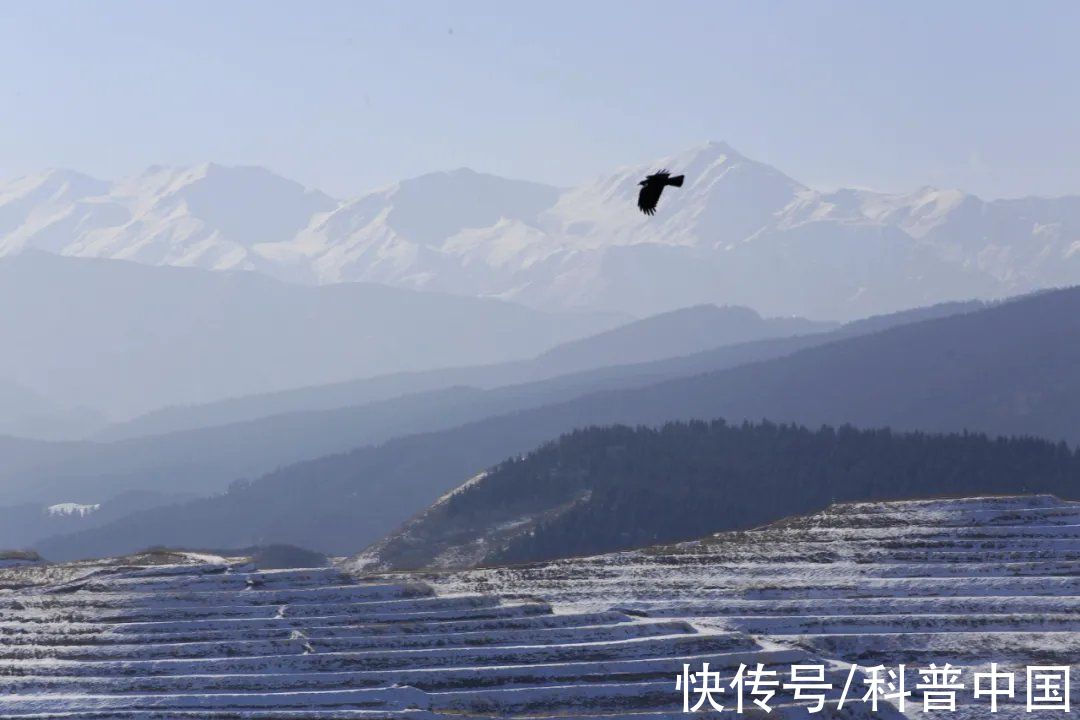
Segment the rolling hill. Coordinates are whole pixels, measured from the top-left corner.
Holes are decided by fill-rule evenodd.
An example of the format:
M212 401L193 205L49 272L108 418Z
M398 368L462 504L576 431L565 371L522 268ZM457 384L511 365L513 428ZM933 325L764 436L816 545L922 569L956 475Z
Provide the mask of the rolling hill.
M151 267L139 263L63 257L37 251L0 259L0 305L21 310L0 315L4 352L0 354L0 377L71 407L86 406L111 417L125 418L169 404L206 402L228 397L405 370L421 370L443 365L475 364L530 357L559 343L608 329L622 320L611 316L541 312L503 301L433 294L362 283L312 287L285 283L250 272L210 272L191 268Z
M272 415L344 408L385 400L398 396L458 386L486 388L526 383L608 367L641 364L761 339L818 333L836 328L835 324L796 318L763 318L749 308L705 306L686 308L630 322L607 331L557 345L531 359L476 366L401 373L229 399L205 404L163 408L95 433L95 440L113 440L242 422Z

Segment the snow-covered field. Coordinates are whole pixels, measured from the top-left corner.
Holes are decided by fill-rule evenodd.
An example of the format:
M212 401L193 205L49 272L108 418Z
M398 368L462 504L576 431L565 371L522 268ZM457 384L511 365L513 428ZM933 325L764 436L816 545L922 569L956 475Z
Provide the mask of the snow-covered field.
M792 519L750 532L724 533L697 542L517 568L489 569L425 578L438 592L476 592L537 597L577 612L616 607L642 617L682 619L703 632L744 633L765 647L781 647L831 661L836 667L907 666L908 689L921 680L916 671L932 663L962 667L966 690L957 693L960 706L952 713L936 711L931 716L988 717L988 700L971 698L972 673L988 671L991 662L1016 673L1015 699L1000 704L996 717L1054 717L1050 711L1026 712L1026 666L1031 665L1074 665L1073 674L1080 673L1080 505L1045 496L838 505L818 514ZM921 710L920 693L916 689L905 711L912 716ZM1080 694L1073 687L1073 705L1080 701Z
M1028 664L1068 664L1080 661L1080 506L1041 497L850 505L750 532L722 534L696 543L525 567L481 570L455 574L355 577L344 568L263 571L240 559L164 552L118 560L60 566L25 565L0 568L0 717L129 718L326 718L422 716L678 717L683 704L674 682L686 662L696 671L705 661L728 682L741 664L761 663L786 675L791 663L822 664L834 688L822 717L871 717L861 702L833 709L851 665L952 663L968 674L993 662L1019 671L1016 700L1002 700L997 717L1061 717L1062 713L1025 713L1023 669ZM986 700L972 701L970 691L959 693L959 711L929 713L937 717L987 717ZM772 701L779 717L809 717L807 707L782 690ZM907 716L918 716L921 702L917 689L908 701ZM885 706L876 717L899 717Z

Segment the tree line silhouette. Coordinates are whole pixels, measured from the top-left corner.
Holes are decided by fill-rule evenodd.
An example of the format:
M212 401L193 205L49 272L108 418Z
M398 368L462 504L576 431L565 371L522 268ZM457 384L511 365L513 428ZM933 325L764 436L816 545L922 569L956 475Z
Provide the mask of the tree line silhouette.
M502 462L483 480L452 495L445 508L447 519L457 524L543 512L545 517L531 530L492 552L485 563L525 562L693 539L721 530L746 529L790 515L820 510L835 502L1050 492L1064 498L1076 498L1080 487L1080 455L1066 444L1029 437L992 438L976 433L935 434L824 426L818 429L769 422L732 424L716 420L670 423L658 428L616 426L576 430L521 457Z

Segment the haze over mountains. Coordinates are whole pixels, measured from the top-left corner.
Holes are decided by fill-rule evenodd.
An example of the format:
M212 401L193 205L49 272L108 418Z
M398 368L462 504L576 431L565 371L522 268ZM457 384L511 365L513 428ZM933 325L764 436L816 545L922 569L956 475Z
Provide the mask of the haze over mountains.
M214 273L192 268L152 267L135 263L55 256L41 252L28 252L0 259L0 334L5 346L0 356L0 394L16 401L0 409L0 428L28 435L58 406L122 419L171 404L209 402L227 397L344 380L383 373L531 357L555 344L606 329L619 322L619 317L586 313L551 313L501 301L421 292L362 282L316 287L286 283L254 273ZM76 422L59 423L55 435Z
M772 341L825 342L826 333L786 336L802 330L825 330L828 326L795 319L764 319L747 309L701 306L638 321L548 350L531 360L390 375L154 413L95 436L115 441L48 443L1 437L0 485L3 489L0 518L9 515L14 520L0 523L0 546L23 547L45 536L104 523L137 496L144 506L169 502L168 493L214 494L222 491L235 479L256 477L281 466L409 434L445 429L486 417L565 400L606 387L632 387L703 368L726 366L754 357L772 357L787 350ZM88 518L44 517L43 508L69 502L98 507ZM613 356L629 361L662 356L666 359L607 367ZM665 355L697 348L711 348L699 353L671 358ZM770 339L757 342L739 342L761 337Z
M209 494L223 491L232 479L256 477L281 466L403 436L446 429L485 418L561 402L607 389L640 387L789 354L798 350L908 322L975 310L979 303L940 306L859 321L828 332L782 335L808 326L804 320L758 318L744 309L699 307L630 323L613 331L558 346L530 360L384 376L164 411L113 427L93 442L52 442L0 437L3 459L0 476L6 503L61 503L102 504L119 493L181 487L187 492ZM664 354L661 337L685 351L695 343L719 343L695 353L645 362L603 366L616 348L628 359ZM698 333L705 320L714 325L710 333ZM745 338L765 335L764 339L742 342ZM676 329L691 331L680 339ZM636 335L637 345L626 344Z
M920 430L973 430L1078 442L1080 421L1080 288L1044 293L977 310L907 324L823 343L818 335L791 339L809 344L788 348L783 356L653 383L588 393L574 399L498 415L452 429L398 438L382 444L287 467L250 482L237 483L224 495L134 514L110 524L38 545L47 556L109 555L151 545L241 547L273 541L292 543L336 554L373 542L470 476L575 428L616 423L654 425L677 419L769 420L814 425L824 423ZM1016 492L1024 491L1025 476L1018 475Z
M971 301L1080 280L1073 256L1080 226L1080 198L984 202L964 193L926 189L907 195L814 190L721 144L713 143L653 163L627 167L583 187L563 189L460 170L422 176L343 202L256 168L155 169L114 184L59 170L0 186L0 303L15 309L0 320L0 433L81 441L50 443L1 437L4 543L15 545L56 533L41 549L58 557L123 552L158 543L224 548L285 541L332 553L355 552L476 472L583 425L719 418L1029 434L1074 441L1079 302L1076 290L1049 292L999 304ZM637 180L660 165L688 175L684 188L665 194L659 215L648 219L633 209ZM76 515L41 512L58 502L96 508ZM203 497L168 508L180 493ZM873 313L913 307L918 310L867 318Z
M907 194L891 195L858 190L816 191L722 143L710 143L672 156L623 168L578 188L564 189L461 170L420 176L349 200L339 201L257 168L229 168L211 164L187 169L156 168L112 184L67 171L54 171L0 185L0 254L31 248L68 255L130 259L145 263L253 270L289 280L323 283L359 280L465 295L506 298L544 309L586 308L645 315L702 303L746 305L766 315L798 315L820 319L848 319L951 299L991 298L1080 281L1080 197L986 201L959 191L926 188ZM659 215L649 219L634 210L637 180L662 165L687 175L686 187L664 195Z
M560 344L526 360L414 372L403 372L262 394L230 398L216 402L169 407L112 426L95 435L93 439L110 440L244 422L281 414L346 408L406 395L459 386L483 389L541 381L554 377L610 368L605 374L612 376L624 374L616 368L685 356L716 348L764 339L821 333L835 328L835 324L796 318L764 318L748 308L702 305L644 318L590 336ZM599 386L605 384L598 375L589 375L576 383L583 388L591 382ZM664 373L659 367L651 367L646 373ZM545 385L546 391L556 393L554 385Z

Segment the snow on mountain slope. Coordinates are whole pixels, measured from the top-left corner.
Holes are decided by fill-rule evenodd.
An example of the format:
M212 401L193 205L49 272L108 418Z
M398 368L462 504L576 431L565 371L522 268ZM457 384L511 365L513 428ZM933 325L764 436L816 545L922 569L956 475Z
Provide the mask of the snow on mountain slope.
M451 290L470 295L495 293L475 291L474 283L483 279L470 270L468 260L473 254L473 243L454 242L458 235L470 229L498 228L497 237L519 231L526 232L541 211L554 203L560 191L546 185L505 179L461 169L449 172L435 173L407 180L342 205L334 212L316 221L291 243L286 243L271 251L275 257L288 257L294 253L309 259L318 281L364 280L404 285L419 289ZM539 238L531 236L529 244L511 239L499 253L515 245L530 245ZM498 257L488 259L499 265Z
M84 517L100 509L100 504L84 504L68 502L51 505L45 508L45 514L55 516L75 516Z
M109 184L75 172L62 170L50 170L40 174L19 178L0 187L0 253L9 254L30 246L46 251L61 252L90 225L122 221L121 215L110 216L108 209L102 210L103 205L85 204L84 199L100 196L108 191Z
M133 259L144 263L255 270L289 280L322 283L361 280L468 295L512 299L543 308L590 308L646 315L700 303L747 305L769 315L797 314L844 319L959 298L994 297L1080 281L1080 197L984 201L960 191L928 188L896 195L846 189L823 192L806 187L772 167L745 157L724 143L709 143L666 158L624 167L577 188L563 189L464 170L424 174L342 203L259 168L227 168L211 164L189 169L155 168L112 185L63 170L0 184L0 255L28 247L71 255ZM687 175L685 187L665 191L658 216L647 218L635 210L638 179L662 166Z
M622 167L612 175L564 194L549 215L568 237L586 238L576 246L600 248L612 245L631 245L645 243L708 248L721 248L747 239L763 227L774 221L774 217L808 189L773 168L745 157L724 143L708 143L702 146L651 163ZM666 190L661 200L663 210L654 220L626 209L637 201L638 183L644 174L664 166L687 176L683 188Z
M38 177L21 179L0 190L0 249L6 253L28 248L84 257L125 259L156 265L196 266L211 269L267 269L257 247L292 238L318 214L335 208L337 201L257 167L225 167L210 163L187 169L152 167L138 176L110 184L67 171L53 171Z
M311 256L320 280L370 280L457 293L496 296L542 307L590 307L647 314L705 302L745 304L776 315L800 311L813 316L844 316L993 292L992 282L973 271L945 263L902 231L864 218L842 222L805 213L805 207L820 204L817 194L772 168L742 156L724 144L712 143L647 165L629 166L586 186L559 193L550 188L517 183L516 204L500 200L501 214L490 210L464 223L462 188L471 198L488 198L499 184L489 177L463 171L424 177L347 205L328 215L319 228L287 245ZM648 219L633 208L640 176L662 165L687 173L687 186L664 195L662 215ZM432 215L427 224L410 227L400 222L409 207L426 208Z

